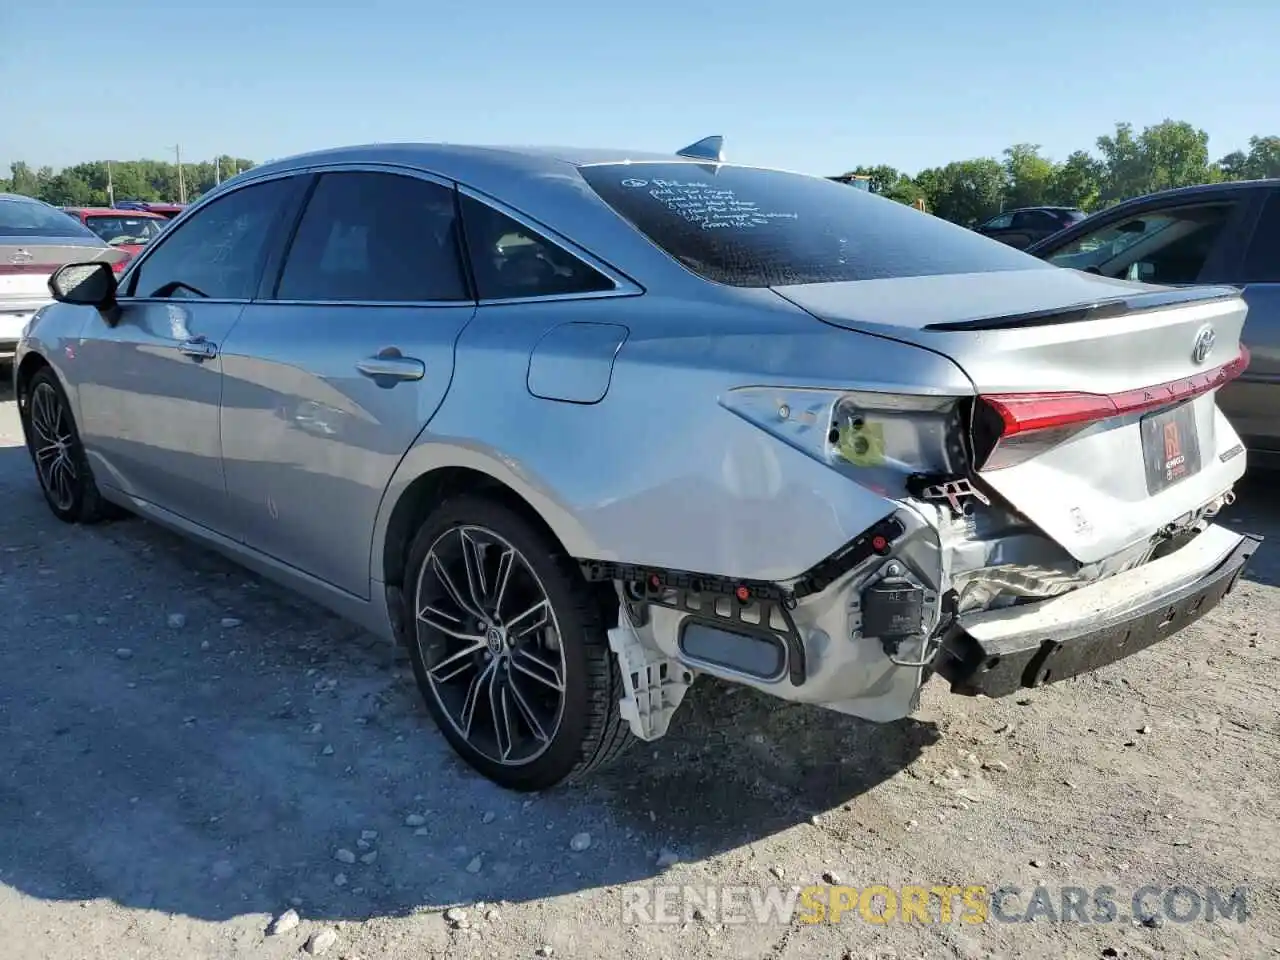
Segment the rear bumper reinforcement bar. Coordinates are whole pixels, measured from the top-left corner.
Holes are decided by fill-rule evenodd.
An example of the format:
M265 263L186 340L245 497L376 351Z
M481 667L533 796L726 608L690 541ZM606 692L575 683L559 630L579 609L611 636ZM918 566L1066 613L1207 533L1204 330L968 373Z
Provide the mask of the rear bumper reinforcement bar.
M1192 582L1113 614L1103 611L1095 617L1066 622L1050 628L980 639L981 630L967 631L961 618L944 640L936 672L951 684L952 693L1003 697L1023 688L1037 686L1086 673L1131 655L1173 635L1209 612L1230 592L1260 544L1261 538L1245 534L1237 545L1213 567Z

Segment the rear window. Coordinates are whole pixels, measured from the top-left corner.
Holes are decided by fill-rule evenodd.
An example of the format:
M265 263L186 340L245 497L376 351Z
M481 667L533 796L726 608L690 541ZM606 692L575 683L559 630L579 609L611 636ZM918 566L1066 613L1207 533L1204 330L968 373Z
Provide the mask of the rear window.
M0 237L97 239L95 235L70 216L59 209L34 200L11 198L0 198Z
M703 278L727 285L753 287L916 276L1045 269L1044 262L984 236L899 203L825 179L756 168L675 162L588 165L580 168L581 175L603 200L667 253Z
M165 221L149 217L132 217L125 215L90 215L86 217L86 226L110 245L133 244L145 244L160 234Z

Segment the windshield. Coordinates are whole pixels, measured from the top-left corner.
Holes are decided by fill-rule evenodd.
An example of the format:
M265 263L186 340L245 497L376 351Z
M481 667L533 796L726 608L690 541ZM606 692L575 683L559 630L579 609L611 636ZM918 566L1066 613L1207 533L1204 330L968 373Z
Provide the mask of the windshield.
M97 239L95 235L74 219L58 209L38 201L22 198L5 197L0 199L0 237Z
M133 217L125 215L108 215L86 217L86 226L110 245L130 244L145 244L159 235L165 221L149 217Z
M679 162L643 163L584 165L580 174L609 205L667 253L704 278L724 284L749 287L931 275L1043 269L1043 261L924 212L824 178L746 167Z

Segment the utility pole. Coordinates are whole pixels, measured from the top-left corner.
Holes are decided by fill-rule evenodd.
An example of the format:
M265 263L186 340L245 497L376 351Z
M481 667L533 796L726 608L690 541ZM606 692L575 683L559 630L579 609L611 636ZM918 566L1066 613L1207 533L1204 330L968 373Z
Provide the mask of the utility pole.
M219 185L221 181L220 170L220 156L215 156L215 186Z
M113 185L112 166L110 159L106 162L108 178L107 189L109 206L114 207L115 201Z
M179 203L186 204L186 195L184 178L180 150L180 145L175 145L175 151L177 166L179 193Z

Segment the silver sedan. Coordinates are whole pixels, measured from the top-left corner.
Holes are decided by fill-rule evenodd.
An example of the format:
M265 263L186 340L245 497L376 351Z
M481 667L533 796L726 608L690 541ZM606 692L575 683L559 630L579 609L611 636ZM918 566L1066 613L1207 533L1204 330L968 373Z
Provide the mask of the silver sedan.
M194 537L408 648L425 702L444 735L473 767L511 789L540 789L599 767L632 740L661 738L690 685L703 673L883 723L912 713L922 684L936 673L958 693L996 696L1088 671L1159 640L1213 608L1238 577L1258 542L1212 522L1245 469L1246 454L1214 396L1248 364L1238 340L1247 307L1232 288L1161 289L1064 270L926 214L825 179L726 163L717 137L670 155L418 145L355 146L272 163L229 181L188 209L118 277L102 263L67 264L50 281L59 302L40 311L17 349L16 394L41 490L57 517L82 524L128 510Z

